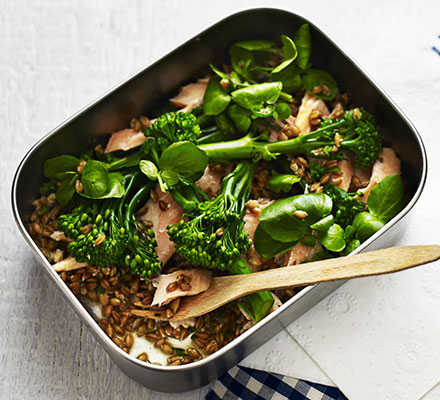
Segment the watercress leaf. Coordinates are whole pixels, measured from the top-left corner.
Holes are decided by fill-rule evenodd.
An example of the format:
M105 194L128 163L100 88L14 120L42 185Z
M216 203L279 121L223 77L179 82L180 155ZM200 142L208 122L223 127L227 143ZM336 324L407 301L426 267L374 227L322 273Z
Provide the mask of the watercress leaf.
M309 226L315 223L331 213L332 209L332 201L330 197L325 194L321 193L309 193L311 194L298 195L293 203L295 210L299 210L306 211L308 215L304 220L307 224Z
M162 171L166 169L175 171L185 177L187 177L205 170L208 160L206 153L198 148L195 144L187 141L172 143L162 154L159 160L159 166Z
M240 133L246 133L251 125L251 112L248 110L242 107L237 104L233 104L227 108L227 114L232 121L235 126Z
M75 191L75 185L76 181L79 177L78 173L72 172L70 173L66 173L63 179L61 180L56 192L56 198L61 208L64 208L74 195Z
M288 243L278 241L271 238L263 229L259 224L254 234L254 242L255 248L260 255L261 256L266 259L270 258L289 250L296 245L299 241L287 242Z
M377 218L371 214L367 212L360 212L355 218L353 222L353 227L356 231L356 238L363 242L383 227L385 224Z
M139 164L140 169L149 179L154 181L157 180L158 170L156 166L153 162L146 160L141 160Z
M294 196L279 200L273 203L262 211L260 215L260 224L267 234L277 241L288 242L298 240L306 233L309 226L331 213L332 207L332 202L329 196L322 193L313 193L310 194ZM300 218L293 215L296 210L304 211L308 214L306 218Z
M322 70L314 69L310 69L303 77L302 79L305 89L316 97L325 100L333 100L336 96L338 88L337 89L337 84L333 77L327 72ZM329 94L319 93L313 93L314 88L319 85L323 85L327 86L329 90Z
M283 86L283 90L288 93L291 93L297 91L303 87L301 76L299 69L293 64L291 64L285 68L277 73L271 73L270 77L270 81L280 81Z
M237 130L233 122L230 117L229 117L227 112L225 112L215 116L215 122L217 126L218 129L223 132L225 138L231 138L235 136ZM229 110L230 106L228 109Z
M233 68L236 73L241 76L247 81L251 81L252 79L248 71L250 65L254 59L252 51L240 46L240 42L231 46L230 50L229 50L231 62Z
M94 160L89 160L84 167L82 171L81 179L81 183L83 188L82 194L88 197L95 198L99 198L109 192L110 188L110 182L109 173L107 169L104 164L98 161Z
M253 109L252 112L252 118L256 119L257 118L267 118L275 114L275 107L273 104L269 104L259 109Z
M261 84L251 85L231 92L231 95L235 103L236 103L247 109L254 111L255 110L261 110L266 104L270 105L276 103L282 90L282 82L266 82Z
M217 67L210 63L210 67L214 73L218 75L221 79L225 79L229 80L229 76L224 72L218 69Z
M344 236L345 240L348 240L352 238L356 231L354 227L351 225L347 225L344 232Z
M286 199L278 200L271 205L265 208L260 215L260 222L259 224L270 237L275 240L287 243L298 240L306 234L308 226L304 220L293 215L295 208L291 197Z
M203 106L204 113L207 115L217 115L224 111L227 107L231 101L231 97L225 92L220 84L220 78L216 76L210 78L206 91L204 95Z
M164 169L159 172L160 176L162 180L166 185L168 189L173 186L180 182L180 178L179 180L179 175L176 171L168 169Z
M324 232L328 230L333 224L334 217L331 214L311 225L310 228L317 231Z
M109 190L107 194L100 198L118 198L122 197L125 193L125 177L119 172L111 172L109 175Z
M107 171L112 171L117 170L121 168L126 168L130 167L137 166L144 156L143 152L137 152L122 158L116 158L115 156L115 160L109 163L104 163L104 166L109 170Z
M278 118L278 119L283 120L287 119L291 114L291 110L288 104L286 103L278 103L275 110L277 114Z
M343 255L347 255L353 252L356 248L360 246L361 242L357 239L353 239L348 243L343 252Z
M299 176L292 174L278 174L271 177L268 182L268 185L270 189L278 193L281 192L285 192L285 193L289 192L294 184L301 181L301 179Z
M302 244L309 247L314 247L316 243L316 238L312 235L306 235L302 237L300 241L301 243Z
M277 73L281 71L287 67L294 61L297 56L297 50L295 44L292 39L285 35L282 35L281 38L283 55L284 59L277 67L272 70L272 73L276 74Z
M346 243L344 239L344 231L340 225L336 224L332 224L328 229L319 236L319 239L322 245L327 249L334 252L338 252L342 251L345 247Z
M44 161L43 168L44 175L49 178L54 177L58 174L69 171L76 171L76 169L79 164L80 160L73 156L67 155L64 155L53 158Z
M373 188L367 200L368 208L370 213L385 223L390 220L402 210L405 204L404 199L404 192L403 183L400 175L390 175L386 177Z
M271 41L261 40L252 40L248 41L242 41L234 43L234 46L250 51L265 50L275 47L275 43Z
M296 59L296 63L298 67L304 70L308 67L310 54L311 50L311 44L310 29L308 24L303 24L298 30L294 38L294 42L296 46L298 54Z
M94 199L117 198L121 198L125 193L125 179L123 175L119 172L111 172L109 175L108 188L107 192L99 196L87 194L88 193L84 192L77 193L84 197Z
M238 74L234 71L232 71L230 75L231 80L234 85L238 85L241 84L241 80Z

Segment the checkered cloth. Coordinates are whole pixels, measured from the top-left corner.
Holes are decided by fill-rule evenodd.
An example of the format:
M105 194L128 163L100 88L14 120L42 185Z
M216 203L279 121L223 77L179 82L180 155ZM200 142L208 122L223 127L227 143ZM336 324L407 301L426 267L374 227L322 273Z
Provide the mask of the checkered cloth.
M281 375L243 367L236 366L230 370L215 382L206 396L205 400L216 400L220 399L231 400L283 400L287 399L302 400L347 400L345 396L336 388L309 382Z

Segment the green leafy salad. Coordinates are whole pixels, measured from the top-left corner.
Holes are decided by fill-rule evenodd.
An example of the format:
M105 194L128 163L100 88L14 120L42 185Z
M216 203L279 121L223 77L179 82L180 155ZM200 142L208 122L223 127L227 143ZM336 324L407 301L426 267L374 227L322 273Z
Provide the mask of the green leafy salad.
M277 41L257 40L236 42L230 48L226 65L210 65L210 72L205 78L182 89L190 94L192 90L203 88L202 93L171 111L160 114L141 126L114 133L110 140L122 142L121 146L104 151L94 143L88 151L79 155L62 155L44 161L44 174L48 179L41 189L43 193L55 193L61 212L58 218L58 228L69 239L65 251L78 262L99 267L115 266L147 280L157 277L166 266L159 254L169 250L172 262L185 268L211 269L214 274L247 274L259 269L281 267L291 262L301 262L347 255L376 232L401 211L405 204L404 188L400 174L400 164L392 149L384 151L380 132L373 115L363 108L348 104L347 96L341 93L335 80L328 72L311 67L311 32L306 23L291 37L284 35ZM155 223L147 224L139 216L147 202L157 201L157 195L169 193L171 199L160 212L158 220L166 222L170 208L182 210L177 221L169 221L166 230L159 230ZM244 297L238 304L254 322L261 320L273 308L274 298L270 292L261 292ZM217 169L224 172L218 180L219 190L214 194L200 187L199 181ZM165 237L172 249L161 249L160 235Z

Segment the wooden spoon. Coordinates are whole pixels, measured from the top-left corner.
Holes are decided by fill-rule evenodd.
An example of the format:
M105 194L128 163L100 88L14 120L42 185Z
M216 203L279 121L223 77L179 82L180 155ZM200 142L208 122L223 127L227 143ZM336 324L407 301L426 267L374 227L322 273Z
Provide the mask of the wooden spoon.
M263 271L250 274L218 277L213 278L207 290L195 296L182 297L179 308L174 316L167 318L165 311L145 310L131 310L133 315L160 320L170 320L177 321L205 314L231 301L251 293L267 290L271 290L311 285L316 283L390 273L403 270L440 259L440 245L421 245L419 246L409 246L395 247L348 256Z

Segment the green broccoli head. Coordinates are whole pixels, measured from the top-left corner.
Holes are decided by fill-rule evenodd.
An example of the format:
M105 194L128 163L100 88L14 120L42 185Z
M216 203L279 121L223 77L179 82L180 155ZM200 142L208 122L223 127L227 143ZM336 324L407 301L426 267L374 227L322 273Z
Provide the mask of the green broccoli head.
M80 200L80 204L69 213L60 215L58 221L60 229L72 240L67 246L68 253L79 262L84 262L90 265L102 267L112 265L129 267L132 274L138 274L143 278L150 278L159 272L162 265L156 254L155 248L157 244L152 230L145 227L135 216L136 207L144 201L154 183L145 186L141 180L136 179L141 173L137 172L127 176L126 195L120 199L96 200Z
M218 269L224 271L230 271L234 268L238 258L250 248L249 236L245 233L243 216L245 205L250 192L254 167L251 163L241 163L222 181L222 193L216 198L201 202L190 212L186 213L180 223L168 227L168 234L176 246L176 252L194 265Z
M377 129L374 116L363 109L354 109L345 112L342 119L343 125L335 129L342 136L342 140L340 144L340 148L352 151L355 156L355 166L362 169L367 169L371 167L377 159L382 146L382 142L380 134ZM325 119L321 125L324 127L339 121L335 119Z
M332 184L329 183L324 186L324 193L328 195L332 200L333 204L333 208L332 213L335 217L334 222L345 228L353 223L353 221L357 214L365 210L365 204L362 202L356 199L356 193L348 193L342 189Z
M144 133L147 138L142 147L142 151L147 155L153 156L156 162L157 161L161 153L174 142L185 141L196 143L202 131L196 121L196 117L192 113L186 112L169 112L158 117L154 123L148 128L144 130Z
M211 201L207 201L198 206L194 211L184 215L189 221L181 220L179 224L173 225L168 228L169 237L176 245L176 252L193 265L210 268L214 268L225 271L229 270L236 261L237 257L246 252L250 245L249 239L244 230L244 222L241 215L235 209L236 199L222 197Z
M111 209L107 208L93 217L93 214L86 211L82 214L83 225L79 230L79 235L75 236L73 241L68 244L67 249L70 255L80 262L85 262L90 265L98 266L102 267L114 264L118 265L124 253L125 246L123 246L124 240L125 230L121 225L115 212ZM68 235L68 230L64 232Z

